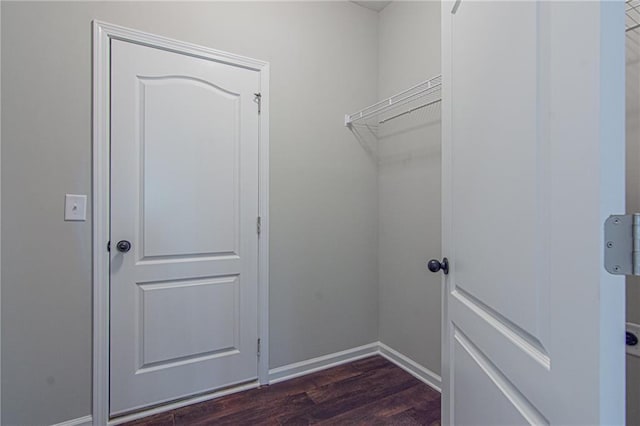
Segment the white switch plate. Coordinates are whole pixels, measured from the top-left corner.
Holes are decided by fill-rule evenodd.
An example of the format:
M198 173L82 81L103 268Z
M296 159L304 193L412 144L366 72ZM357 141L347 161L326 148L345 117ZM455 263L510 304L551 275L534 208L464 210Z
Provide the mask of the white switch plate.
M66 194L65 197L65 221L86 221L86 211L87 197L86 195Z
M632 333L637 337L638 337L639 341L637 345L633 346L626 345L626 353L633 356L640 357L640 325L635 323L627 322L626 325L626 331Z

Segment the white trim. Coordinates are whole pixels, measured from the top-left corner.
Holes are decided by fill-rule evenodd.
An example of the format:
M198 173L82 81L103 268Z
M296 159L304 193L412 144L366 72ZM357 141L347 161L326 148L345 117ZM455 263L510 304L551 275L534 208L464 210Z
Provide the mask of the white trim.
M261 219L261 231L259 237L258 275L259 285L259 320L258 331L261 341L260 356L258 362L258 377L260 384L265 385L269 383L269 278L269 244L270 232L269 209L269 160L270 110L269 106L270 96L269 90L270 82L270 67L268 63L263 63L260 73L261 106L259 137L259 200L258 213Z
M441 392L441 377L435 373L406 356L381 342L379 344L379 354L388 360L439 392Z
M111 425L117 425L154 415L163 413L190 405L218 398L232 394L258 388L261 385L256 381L238 386L186 399L172 403L162 405L151 409L120 417L111 420L106 424Z
M70 420L52 425L53 426L91 426L93 421L91 415L86 416Z
M259 289L259 337L261 341L261 355L258 361L259 382L265 384L268 380L269 351L268 318L269 286L269 254L268 250L269 224L268 174L269 168L269 63L209 48L98 21L93 21L93 212L93 388L93 420L96 425L108 424L109 414L108 402L109 398L109 255L106 248L110 233L109 224L109 184L110 180L109 125L110 121L109 110L110 89L109 85L111 40L115 39L149 46L205 59L212 60L259 71L262 97L259 136L260 149L259 156L259 212L262 224L259 246L258 285ZM239 387L223 391L227 393L244 389ZM214 393L204 398L214 398L222 393ZM162 410L175 405L170 404L156 410ZM154 410L143 412L148 415Z
M110 45L108 31L94 20L93 27L93 120L92 124L93 138L93 166L92 170L93 200L93 233L92 237L93 255L93 377L92 414L96 425L105 425L108 419L109 377L109 292L108 288L109 258L106 245L110 235L109 222L109 123L109 93Z
M337 366L360 359L379 354L379 342L374 342L369 344L326 355L295 363L276 368L269 370L270 384L273 384Z
M109 39L113 39L136 43L147 46L201 58L243 67L261 72L268 64L267 62L203 46L166 37L96 20L92 24L101 28L105 36Z
M344 364L375 355L379 355L406 371L435 390L441 393L441 377L435 373L403 354L381 342L374 342L369 344L322 356L291 364L269 370L269 383L274 384Z
M275 384L365 358L378 355L383 357L423 382L440 393L440 376L388 346L379 341L368 344L276 368L269 370L269 384ZM117 425L142 418L162 413L193 404L256 388L264 383L256 381L250 383L216 392L187 399L177 402L163 405L147 410L108 421L107 425ZM76 424L69 422L55 426L72 426Z
M452 347L453 343L452 332L449 322L448 298L453 282L452 278L455 273L455 249L450 242L453 234L451 214L453 213L451 192L452 188L451 161L452 161L451 130L452 107L451 103L452 87L452 61L451 57L452 43L452 29L454 16L460 5L460 1L444 0L441 6L441 73L442 77L441 96L441 198L441 235L442 255L449 258L451 274L447 275L442 274L441 313L441 425L448 425L454 424L452 397L454 390L454 384L452 380L452 372L453 364L450 357L453 353Z
M2 424L2 396L0 390L0 424ZM2 366L1 359L1 338L0 341L0 383L2 383L1 376ZM0 237L0 272L2 268L1 263L1 234ZM0 113L0 154L1 152L1 117ZM1 70L0 72L0 100L1 98ZM1 305L1 279L0 281L0 307ZM1 190L0 192L0 213L1 211ZM1 322L0 323L0 335L2 334ZM1 8L0 6L0 24L1 22ZM0 71L1 69L1 59L0 61ZM0 165L1 163L1 153L0 155ZM1 222L1 212L0 214L0 224ZM0 318L1 316L1 309L0 311ZM1 51L0 53L0 59L1 57ZM1 181L0 183L0 189L1 187ZM0 43L1 46L1 40ZM1 165L0 168L1 171Z

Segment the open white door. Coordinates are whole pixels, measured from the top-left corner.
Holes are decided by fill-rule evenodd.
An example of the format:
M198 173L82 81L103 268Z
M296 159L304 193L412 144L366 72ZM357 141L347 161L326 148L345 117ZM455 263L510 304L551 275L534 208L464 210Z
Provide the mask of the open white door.
M624 424L624 279L606 274L603 267L603 223L608 215L624 211L624 17L623 2L584 2L464 1L443 3L443 252L450 260L450 273L445 277L443 339L443 423L460 425L537 424Z

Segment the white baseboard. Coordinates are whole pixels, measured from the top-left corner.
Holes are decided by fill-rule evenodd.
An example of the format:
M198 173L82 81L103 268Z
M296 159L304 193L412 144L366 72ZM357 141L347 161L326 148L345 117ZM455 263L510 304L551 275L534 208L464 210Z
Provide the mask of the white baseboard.
M426 368L404 355L388 346L383 343L379 342L379 354L425 383L432 388L441 393L441 377L430 370Z
M413 360L381 342L375 342L369 344L295 363L269 370L269 383L273 384L309 374L353 361L374 355L380 355L428 385L439 392L441 392L441 377Z
M53 426L91 426L92 424L92 418L91 414L86 416L70 420L52 425Z
M374 342L369 344L326 355L295 363L269 370L269 383L273 384L344 364L375 355L380 355L436 390L441 393L441 377L399 352L380 342ZM109 421L109 425L114 425L144 417L199 402L258 387L257 381L241 386L158 407L153 409ZM81 418L71 420L51 426L92 426L92 416L86 416Z
M259 381L253 381L248 383L197 396L175 402L162 405L150 409L119 417L109 420L108 426L117 425L146 417L162 413L186 406L214 399L240 392L256 388L260 386Z
M305 375L333 367L350 362L367 357L378 354L379 342L374 342L369 344L334 353L291 364L269 370L269 383L273 384Z

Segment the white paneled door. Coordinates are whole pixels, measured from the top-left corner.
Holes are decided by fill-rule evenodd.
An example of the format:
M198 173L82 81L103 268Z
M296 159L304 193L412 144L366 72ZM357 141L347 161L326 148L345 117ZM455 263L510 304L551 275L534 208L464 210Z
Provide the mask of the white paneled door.
M257 379L258 295L258 143L260 75L258 71L183 54L113 39L111 49L111 190L110 315L110 414L115 415Z
M443 332L443 423L461 425L624 424L624 281L603 271L603 222L608 215L624 211L624 14L622 2L468 1L443 3L443 229L444 253L450 260L450 271L445 280L445 318Z

